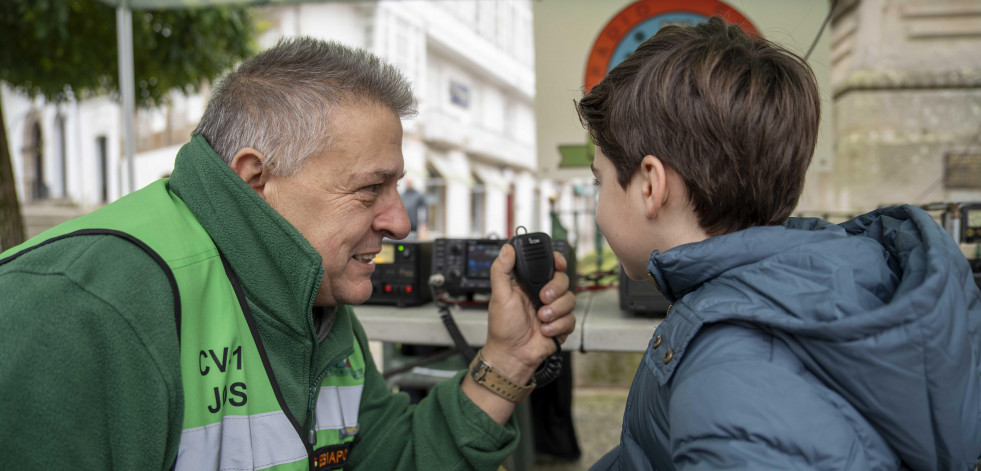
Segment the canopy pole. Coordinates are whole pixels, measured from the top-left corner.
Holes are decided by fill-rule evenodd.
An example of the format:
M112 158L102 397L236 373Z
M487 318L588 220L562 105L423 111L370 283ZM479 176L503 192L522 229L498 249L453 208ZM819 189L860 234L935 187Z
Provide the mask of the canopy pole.
M119 72L119 80L123 109L122 121L124 138L123 143L124 158L127 169L127 192L135 191L135 167L134 163L135 145L135 131L134 127L135 111L135 100L132 16L129 0L121 0L117 9L117 44Z

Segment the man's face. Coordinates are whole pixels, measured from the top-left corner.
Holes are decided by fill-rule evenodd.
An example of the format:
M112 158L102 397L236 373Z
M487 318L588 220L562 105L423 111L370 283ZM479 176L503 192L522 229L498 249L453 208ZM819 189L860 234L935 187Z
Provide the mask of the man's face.
M382 238L402 239L409 234L409 220L397 190L397 183L403 174L402 137L401 121L395 112L380 104L366 103L341 107L331 114L333 139L328 150L319 156L311 156L296 175L291 177L271 176L266 181L263 198L295 227L321 255L324 273L315 301L317 306L335 306L341 304L359 304L368 300L372 293L370 276L374 269L373 257L380 251Z
M627 276L634 280L646 279L647 267L653 241L650 234L645 233L648 220L643 216L645 210L639 188L640 182L639 174L635 173L626 188L621 187L617 180L616 170L611 161L605 156L600 148L596 147L595 156L591 169L594 175L598 189L595 218L601 231L623 266Z

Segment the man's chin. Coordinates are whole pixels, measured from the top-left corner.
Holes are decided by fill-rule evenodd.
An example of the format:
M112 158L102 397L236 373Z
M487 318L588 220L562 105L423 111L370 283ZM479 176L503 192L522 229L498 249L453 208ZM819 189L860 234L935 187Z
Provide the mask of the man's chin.
M322 285L317 295L315 305L327 307L341 305L345 304L350 305L359 305L368 301L371 297L373 288L370 280L365 280L354 285L341 288Z
M358 285L349 290L344 290L337 295L338 304L357 305L363 304L371 298L372 292L372 286L370 280L366 282L366 286Z
M342 304L354 305L358 305L366 303L370 298L371 296L370 293L367 295L345 300Z

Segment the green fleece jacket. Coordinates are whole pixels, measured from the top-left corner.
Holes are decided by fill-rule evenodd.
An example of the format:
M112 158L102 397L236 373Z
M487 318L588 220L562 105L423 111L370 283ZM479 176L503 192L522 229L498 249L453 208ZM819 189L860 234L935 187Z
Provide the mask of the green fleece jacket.
M0 254L0 457L9 469L169 469L177 455L184 406L172 293L162 269L138 246L115 236L86 234L47 244L4 263L18 248ZM310 305L322 272L320 256L298 231L251 190L212 150L203 138L196 137L179 151L169 186L184 201L223 253L240 280L286 404L301 424L307 419L310 386L329 358L352 348L354 336L367 346L364 331L348 306L339 308L328 334L319 341ZM390 393L370 354L366 352L366 379L359 413L361 440L352 450L346 469L389 470L496 469L517 444L518 433L513 421L501 427L462 394L459 375L436 386L418 405L410 405L408 395Z

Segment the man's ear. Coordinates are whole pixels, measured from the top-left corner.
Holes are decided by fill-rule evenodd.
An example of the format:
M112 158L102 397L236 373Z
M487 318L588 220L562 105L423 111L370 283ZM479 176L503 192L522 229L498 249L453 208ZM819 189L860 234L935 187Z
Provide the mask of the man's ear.
M265 166L265 155L253 148L247 147L239 150L233 158L230 167L237 174L252 188L257 192L260 197L264 197L264 189L269 170Z
M650 219L654 218L657 213L667 200L668 196L666 167L660 159L652 155L646 155L641 162L641 167L638 173L638 177L641 178L641 189L646 211L646 216Z

